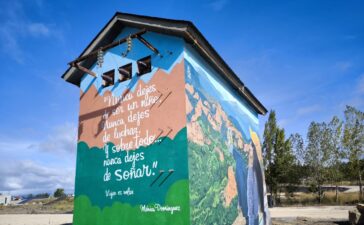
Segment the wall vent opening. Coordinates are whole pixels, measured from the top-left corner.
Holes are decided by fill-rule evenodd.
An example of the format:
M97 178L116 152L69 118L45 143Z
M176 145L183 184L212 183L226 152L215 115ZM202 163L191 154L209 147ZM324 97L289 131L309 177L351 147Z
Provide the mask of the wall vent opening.
M103 83L102 82L103 87L107 87L113 85L114 85L114 73L115 73L114 69L106 72L102 75Z
M151 72L151 56L146 56L148 57L145 57L137 61L138 69L138 76L141 76L147 73Z
M119 82L121 82L131 79L132 75L132 63L128 63L130 64L127 64L118 68L119 74Z

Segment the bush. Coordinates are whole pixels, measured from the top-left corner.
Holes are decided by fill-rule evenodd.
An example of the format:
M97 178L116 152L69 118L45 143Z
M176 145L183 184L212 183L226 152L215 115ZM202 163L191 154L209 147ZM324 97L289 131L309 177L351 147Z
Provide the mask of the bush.
M56 197L57 198L66 196L64 192L64 189L62 188L58 188L54 193L54 197Z

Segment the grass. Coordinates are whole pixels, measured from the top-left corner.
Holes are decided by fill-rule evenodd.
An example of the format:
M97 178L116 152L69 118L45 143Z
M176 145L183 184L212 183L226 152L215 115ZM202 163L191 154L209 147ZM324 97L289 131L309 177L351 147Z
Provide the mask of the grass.
M53 209L57 211L63 211L68 212L73 211L73 205L74 199L72 198L64 198L52 204L51 202L49 205L47 206L49 206Z
M55 213L71 213L73 210L73 205L74 199L69 197L63 198L55 199L53 198L34 201L29 202L27 205L15 206L4 206L0 205L0 214L5 214L9 213L14 214L22 213L26 214ZM296 192L292 196L288 197L284 196L281 197L281 204L278 206L312 206L319 205L317 199L317 195L312 193ZM357 192L351 192L347 193L343 192L339 193L338 203L336 200L335 191L325 191L321 204L322 205L354 205L358 203L359 193Z
M26 204L22 205L18 205L0 206L0 214L32 214L51 213L49 214L58 213L71 213L73 210L73 198L67 197L63 198L57 198L59 199L52 198L40 199L32 200Z
M338 202L336 202L336 196L335 191L325 191L321 203L321 205L353 205L358 203L359 201L359 196L358 192L340 193L339 194L338 198ZM311 193L296 193L291 197L285 197L281 199L281 205L283 206L296 205L301 205L305 206L312 205L318 205L318 198L317 194Z

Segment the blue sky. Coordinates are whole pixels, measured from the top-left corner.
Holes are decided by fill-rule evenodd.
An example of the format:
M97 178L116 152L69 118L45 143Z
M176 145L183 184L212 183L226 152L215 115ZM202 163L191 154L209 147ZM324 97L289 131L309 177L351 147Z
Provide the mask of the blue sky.
M326 121L336 114L341 118L344 107L348 104L364 111L364 1L358 1L242 1L220 0L188 1L90 1L0 0L0 99L0 157L3 161L0 165L0 192L24 193L54 190L58 186L72 192L75 161L76 133L78 110L78 88L63 81L60 77L67 67L67 63L78 56L85 47L113 15L116 11L192 21L226 61L267 108L276 110L279 124L286 129L287 134L298 132L305 136L307 127L311 121ZM262 117L260 121L263 126L266 118Z

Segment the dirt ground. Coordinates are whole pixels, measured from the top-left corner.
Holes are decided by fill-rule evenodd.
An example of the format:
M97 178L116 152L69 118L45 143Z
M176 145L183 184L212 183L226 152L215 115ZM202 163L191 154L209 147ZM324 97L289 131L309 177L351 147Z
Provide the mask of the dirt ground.
M270 209L273 225L344 225L348 224L348 211L354 208L354 206L322 206L320 207L278 207ZM0 225L72 225L72 214L2 214L0 217Z
M304 218L299 217L297 218L290 218L286 219L280 218L273 218L272 220L272 224L275 225L350 225L350 223L346 220L347 221L339 220L322 219Z

